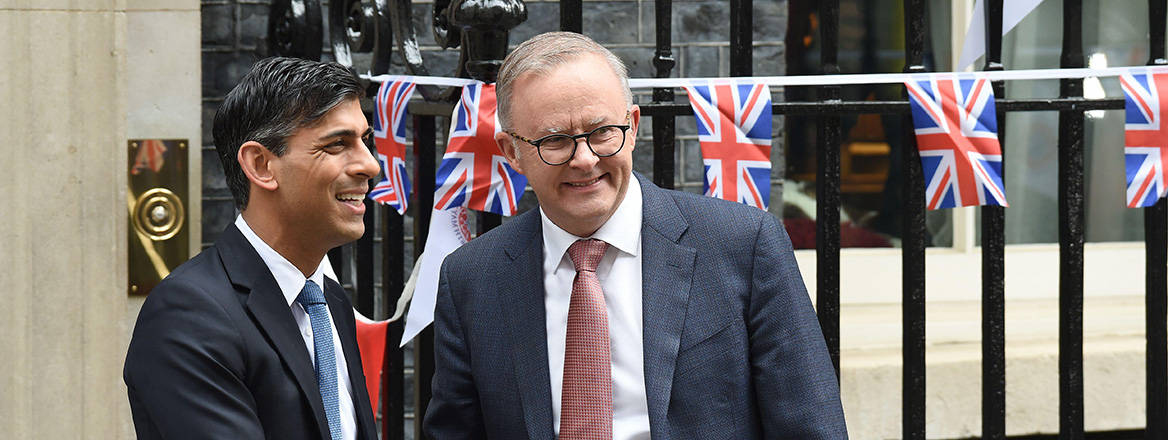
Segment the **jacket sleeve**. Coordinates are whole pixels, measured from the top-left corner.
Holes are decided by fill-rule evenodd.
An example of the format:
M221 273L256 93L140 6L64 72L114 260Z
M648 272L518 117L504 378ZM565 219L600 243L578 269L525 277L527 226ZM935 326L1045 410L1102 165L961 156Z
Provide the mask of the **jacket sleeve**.
M432 382L432 396L423 421L424 432L428 438L440 440L485 438L485 430L479 398L472 374L466 339L463 332L457 307L452 295L447 268L450 258L442 266L436 301L434 321L434 343L435 371Z
M256 410L256 404L240 374L244 369L243 342L233 322L225 309L197 286L178 280L168 280L155 288L139 315L130 344L123 373L138 438L186 439L191 438L265 438Z
M838 384L816 315L800 275L789 238L774 216L766 215L761 219L753 255L752 290L747 318L749 333L752 377L765 438L838 439L847 437Z

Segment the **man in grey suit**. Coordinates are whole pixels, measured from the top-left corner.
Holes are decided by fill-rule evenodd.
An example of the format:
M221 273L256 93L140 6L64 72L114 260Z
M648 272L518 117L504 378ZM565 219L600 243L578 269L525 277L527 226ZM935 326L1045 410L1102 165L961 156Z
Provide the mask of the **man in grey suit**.
M214 118L214 141L240 215L220 236L214 245L177 268L149 293L137 320L123 371L137 436L141 439L284 439L377 440L377 436L358 351L353 309L340 285L324 276L326 251L360 237L364 231L362 200L368 191L368 182L380 169L363 140L372 133L358 101L365 91L355 74L339 64L288 58L261 59L227 96Z
M500 130L495 139L512 167L527 177L541 208L525 213L454 251L443 263L435 314L435 369L432 398L424 419L425 433L436 439L488 438L499 439L658 439L847 438L834 371L785 231L775 218L758 208L659 188L631 170L640 110L631 101L624 65L611 53L583 35L559 32L539 35L517 47L504 61L497 85Z

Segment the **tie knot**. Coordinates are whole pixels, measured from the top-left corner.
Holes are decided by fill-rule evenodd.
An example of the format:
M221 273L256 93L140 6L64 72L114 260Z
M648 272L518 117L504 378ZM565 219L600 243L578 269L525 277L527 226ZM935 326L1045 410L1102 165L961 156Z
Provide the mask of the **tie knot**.
M585 240L578 240L569 247L568 252L576 271L588 271L595 272L609 244L603 241L595 239L589 239Z
M320 287L314 282L309 279L296 299L297 302L307 309L309 305L320 304L326 304L326 300Z

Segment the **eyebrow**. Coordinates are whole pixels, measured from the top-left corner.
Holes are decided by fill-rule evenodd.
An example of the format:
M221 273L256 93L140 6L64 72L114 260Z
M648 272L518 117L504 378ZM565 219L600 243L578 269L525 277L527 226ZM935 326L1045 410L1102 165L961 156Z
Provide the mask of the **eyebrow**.
M357 132L353 130L349 129L340 129L328 133L318 138L318 140L325 140L334 138L339 137L357 137ZM367 127L365 131L358 137L363 138L370 136L373 132L372 127Z
M586 126L595 126L599 125L606 120L606 116L599 116L587 121ZM556 126L546 128L545 131L551 134L555 134L562 133L567 130L561 127Z

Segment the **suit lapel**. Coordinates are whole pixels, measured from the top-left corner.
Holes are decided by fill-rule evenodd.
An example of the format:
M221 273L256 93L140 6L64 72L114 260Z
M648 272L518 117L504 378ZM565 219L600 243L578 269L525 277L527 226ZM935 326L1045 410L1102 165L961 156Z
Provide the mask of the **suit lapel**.
M258 254L239 230L232 224L224 232L215 245L224 264L224 269L234 285L248 293L246 307L261 330L267 335L273 347L289 370L316 417L319 434L324 438L328 438L327 420L317 384L314 368L296 323L274 277Z
M696 250L677 243L688 226L676 204L668 194L650 183L644 176L638 175L642 188L643 198L642 247L644 365L648 408L652 439L669 438L667 413L681 336L684 325L690 289L695 268Z
M512 220L520 223L519 232L513 240L509 241L504 250L509 259L510 268L502 268L501 273L515 275L497 278L502 282L498 289L506 299L504 304L510 333L515 379L518 387L528 434L531 439L553 438L554 434L547 351L545 295L542 269L543 255L540 217L537 210L532 210Z
M350 397L353 401L358 430L358 438L367 439L377 439L376 435L368 393L358 346L356 342L355 323L350 303L341 297L345 292L340 285L326 277L324 282L325 286L325 297L337 330L345 360L350 383L351 391Z

